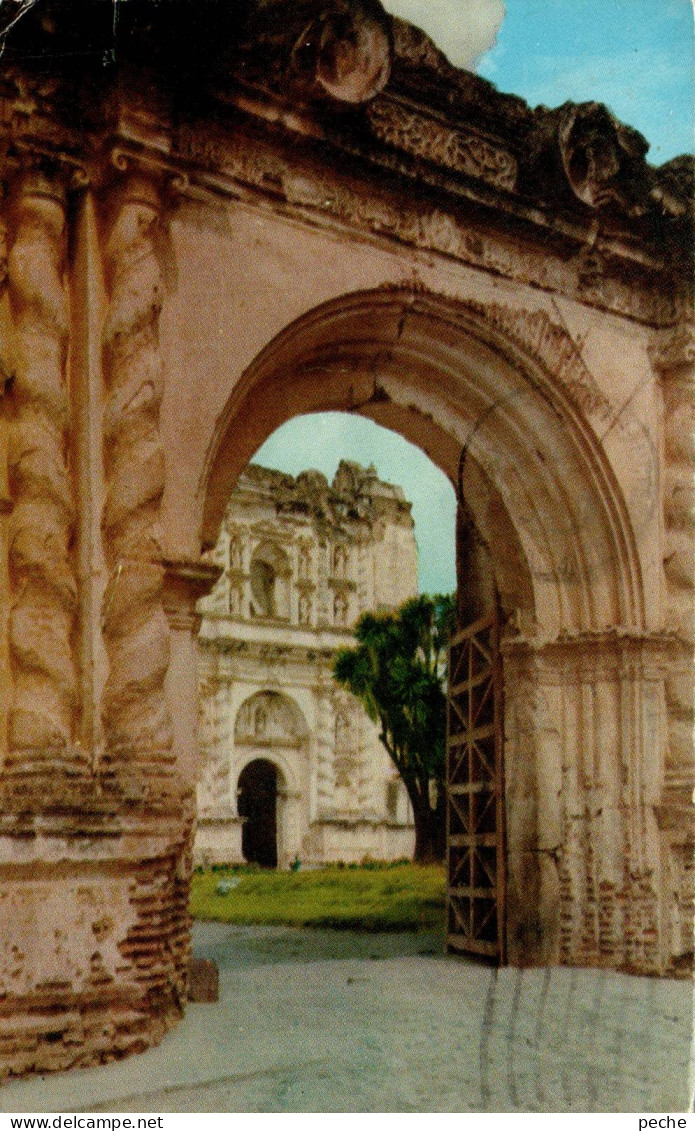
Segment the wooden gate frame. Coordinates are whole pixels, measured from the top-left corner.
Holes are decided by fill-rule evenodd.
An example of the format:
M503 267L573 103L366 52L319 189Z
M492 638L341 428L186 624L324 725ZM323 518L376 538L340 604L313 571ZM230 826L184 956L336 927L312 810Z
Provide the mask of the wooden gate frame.
M506 960L506 859L504 794L503 676L500 646L500 617L497 611L452 634L449 650L449 688L447 700L447 909L447 949L484 956L503 964ZM489 795L482 806L477 803L482 794Z

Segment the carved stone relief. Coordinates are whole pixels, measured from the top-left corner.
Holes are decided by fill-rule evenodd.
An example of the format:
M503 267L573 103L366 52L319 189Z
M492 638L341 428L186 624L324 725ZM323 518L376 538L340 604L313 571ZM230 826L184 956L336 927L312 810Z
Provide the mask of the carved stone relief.
M334 733L334 760L335 802L339 811L358 810L360 805L359 788L360 753L358 748L359 732L359 717L354 708L347 700L339 699L335 706Z
M590 209L600 211L611 208L635 216L643 215L649 206L649 182L646 171L645 157L649 144L637 131L620 123L605 106L595 102L578 104L567 103L555 110L539 110L530 137L526 165L534 187L539 186L542 179L546 181L546 192L557 192L564 184L575 197Z
M268 691L259 693L242 704L237 715L234 732L235 743L247 745L262 745L297 746L304 740L306 728L298 708L284 696L275 692Z
M421 111L403 104L392 98L383 98L372 102L367 110L367 118L374 135L378 140L410 154L464 175L480 179L502 190L511 191L516 187L517 165L514 156L500 145L470 131L454 129L447 123L425 115Z

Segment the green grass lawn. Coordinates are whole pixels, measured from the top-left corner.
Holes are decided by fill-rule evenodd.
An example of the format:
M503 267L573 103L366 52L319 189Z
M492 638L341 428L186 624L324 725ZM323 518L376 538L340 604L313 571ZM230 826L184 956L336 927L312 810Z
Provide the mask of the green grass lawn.
M298 872L260 871L252 872L232 868L194 873L190 909L194 918L242 925L267 924L375 931L389 931L438 928L443 920L444 898L444 870L442 866L419 866L407 863L363 867L335 866ZM216 889L227 880L237 885L225 894L219 894Z

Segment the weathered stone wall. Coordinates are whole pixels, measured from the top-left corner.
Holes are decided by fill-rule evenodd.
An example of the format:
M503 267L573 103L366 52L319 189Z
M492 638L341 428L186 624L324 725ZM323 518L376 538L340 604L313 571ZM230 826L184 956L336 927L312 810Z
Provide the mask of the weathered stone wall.
M0 1074L51 1070L101 1062L146 1048L181 1017L185 1000L189 949L187 912L192 802L161 789L151 803L142 800L142 791L90 784L46 783L39 799L20 779L2 789L0 907L4 928L0 937Z
M657 821L664 779L664 764L653 753L665 749L667 730L664 678L672 659L671 643L658 635L650 638L609 633L569 636L550 644L510 639L505 645L507 820L510 918L520 924L518 934L509 938L510 960L522 965L530 947L541 963L593 965L658 974L675 962L663 926L664 858Z

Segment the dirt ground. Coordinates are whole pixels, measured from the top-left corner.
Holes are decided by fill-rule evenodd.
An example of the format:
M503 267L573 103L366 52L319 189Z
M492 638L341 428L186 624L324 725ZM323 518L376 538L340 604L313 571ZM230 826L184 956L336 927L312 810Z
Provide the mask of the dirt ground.
M476 962L443 957L441 939L434 934L358 935L354 933L198 924L195 930L195 953L219 962L221 994L217 1005L191 1005L182 1024L156 1049L118 1064L11 1083L0 1088L0 1112L222 1112L681 1112L689 1109L692 1067L693 994L691 983L569 969L495 971Z

